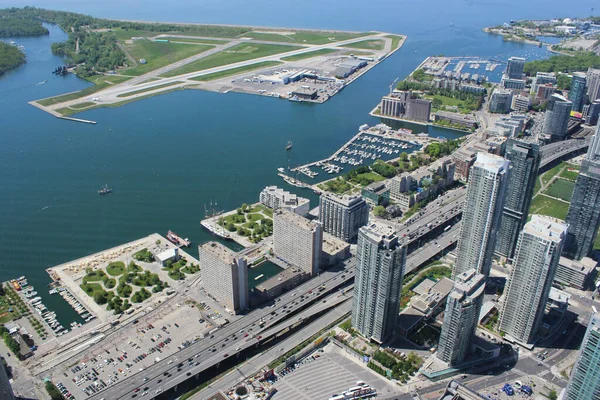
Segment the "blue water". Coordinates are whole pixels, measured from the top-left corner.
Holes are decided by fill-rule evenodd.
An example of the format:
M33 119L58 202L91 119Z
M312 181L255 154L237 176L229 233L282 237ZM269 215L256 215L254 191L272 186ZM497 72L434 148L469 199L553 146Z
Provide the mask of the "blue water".
M519 55L533 59L549 56L544 48L502 41L500 37L483 34L482 27L513 19L563 17L567 7L560 1L426 1L335 2L227 1L118 1L61 0L52 2L31 0L27 4L86 13L99 17L162 21L177 21L354 30L377 30L410 35L403 48L323 105L302 104L251 95L182 91L128 104L120 108L95 110L78 115L99 122L94 126L59 120L28 105L28 101L85 88L89 83L74 76L56 77L50 72L64 61L50 53L50 43L67 39L65 33L50 25L50 36L12 39L25 46L29 63L0 77L0 255L0 281L26 274L32 285L40 287L49 283L45 268L151 234L171 229L192 240L195 246L212 238L198 225L204 214L204 205L215 199L223 210L258 201L259 191L267 185L280 185L310 198L316 206L315 194L286 186L276 174L277 167L304 163L328 156L351 137L362 123L375 124L381 121L367 115L397 76L403 78L428 55L480 56L504 59ZM95 191L105 183L115 190L109 196L98 196ZM429 134L457 137L455 132L430 127ZM568 10L587 9L588 2L570 2ZM0 0L0 7L22 6L21 2ZM419 133L424 128L398 122L395 127L407 127ZM282 150L290 138L295 145L289 153ZM44 298L47 305L63 305L57 300Z

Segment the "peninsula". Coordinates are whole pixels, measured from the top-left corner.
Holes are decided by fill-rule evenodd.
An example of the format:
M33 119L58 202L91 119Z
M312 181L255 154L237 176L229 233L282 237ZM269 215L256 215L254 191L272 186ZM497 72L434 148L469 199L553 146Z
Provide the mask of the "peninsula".
M65 69L95 84L81 91L34 101L31 104L58 117L63 117L83 111L101 107L113 107L144 98L180 89L198 89L219 92L242 92L299 101L322 103L401 47L407 37L380 32L352 32L214 25L155 23L97 19L84 15L29 8L12 10L11 14L56 23L70 35L67 42L53 44L53 52L66 56L70 63ZM95 52L94 57L85 49L92 44ZM0 17L6 10L0 10Z

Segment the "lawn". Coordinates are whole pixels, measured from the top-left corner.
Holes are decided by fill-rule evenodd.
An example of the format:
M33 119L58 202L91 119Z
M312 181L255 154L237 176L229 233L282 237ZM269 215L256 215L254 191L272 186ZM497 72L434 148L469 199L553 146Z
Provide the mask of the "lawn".
M175 85L182 83L182 81L173 81L173 82L161 84L146 88L130 92L117 95L117 97L127 97L134 96L134 95L146 92L163 88Z
M124 70L124 74L138 76L181 60L214 48L214 46L208 45L193 45L173 43L155 42L147 40L137 40L130 44L125 45L126 49L132 56L136 60L137 66ZM139 64L142 58L146 59L146 64Z
M439 95L435 95L431 97L433 98L431 99L439 99L445 107L446 106L453 106L460 107L464 103L462 100L453 98L451 97Z
M254 43L250 44L243 43L232 47L224 51L219 52L198 60L166 73L161 76L166 77L170 77L188 73L212 68L249 60L287 52L300 49L296 46L261 44Z
M350 182L358 184L362 186L365 186L371 183L376 182L382 181L386 179L382 176L374 172L367 172L356 175L356 177L351 179Z
M80 91L62 95L49 98L38 101L39 104L47 106L81 98L92 94L112 85L124 82L130 79L130 77L111 75L98 75L86 79L96 84Z
M290 56L286 57L282 57L281 60L286 61L296 61L315 57L332 53L336 52L339 50L331 49L320 49L311 52L300 54Z
M174 263L170 263L168 262L164 269L168 271L168 276L172 279L177 280L181 280L185 279L185 274L192 274L198 272L200 269L198 265L194 264L187 264L187 260L183 259L183 258Z
M219 218L218 224L222 226L230 232L235 232L239 235L248 237L252 242L257 243L263 239L271 235L273 230L272 211L263 205L258 205L252 208L244 204L233 214Z
M353 43L344 45L343 47L372 50L383 50L385 45L384 41L380 39L375 39L371 40L366 40Z
M218 79L251 71L259 69L264 68L270 67L282 64L282 62L276 61L266 61L246 66L239 67L200 76L192 78L191 79L199 81L209 81Z
M392 51L398 47L402 38L401 36L393 35L387 35L386 38L388 38L392 39L391 51Z
M531 203L530 210L530 214L538 214L545 215L557 218L565 221L569 206L569 203L554 199L540 194L533 199Z
M579 168L574 166L570 166L570 165L561 172L560 177L573 181L576 181L577 178L579 173Z
M542 175L541 179L544 185L548 183L555 175L559 173L562 168L566 166L567 165L563 162L560 163L546 172Z
M162 34L182 35L225 38L232 38L236 36L241 35L251 30L251 28L233 26L211 25L187 25L178 27L178 30L163 31L141 30L114 29L113 32L118 39L129 39L132 37L153 37ZM159 24L163 27L164 27L164 24Z
M119 261L115 261L108 264L106 271L109 275L114 276L118 276L124 273L125 271L125 266L124 262Z
M294 32L290 31L290 34L284 35L273 32L250 32L241 36L259 40L281 42L315 44L324 44L337 42L369 35L369 33L336 32L310 31L298 31Z
M551 186L544 191L544 194L564 200L570 202L573 192L575 186L575 182L569 180L558 178L551 185Z

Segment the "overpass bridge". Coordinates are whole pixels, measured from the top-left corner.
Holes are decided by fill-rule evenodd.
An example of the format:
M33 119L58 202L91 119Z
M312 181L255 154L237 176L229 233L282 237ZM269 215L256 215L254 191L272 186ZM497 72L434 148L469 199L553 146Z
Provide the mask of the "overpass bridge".
M541 147L540 150L542 157L540 164L540 169L542 169L549 164L574 152L582 151L589 146L591 138L587 137L588 138L575 139L571 139L563 141L551 143Z

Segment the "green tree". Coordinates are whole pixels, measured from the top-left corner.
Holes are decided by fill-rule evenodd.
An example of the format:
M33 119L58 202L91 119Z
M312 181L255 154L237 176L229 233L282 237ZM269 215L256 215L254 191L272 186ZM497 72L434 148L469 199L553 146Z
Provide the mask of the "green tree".
M551 400L557 400L558 396L556 391L555 390L551 390L548 395L548 399Z
M47 392L50 396L52 400L64 400L64 398L60 392L54 384L50 381L46 381L45 384L45 388Z
M379 206L374 207L373 211L375 215L379 217L383 217L386 215L386 211L385 207L379 205Z

